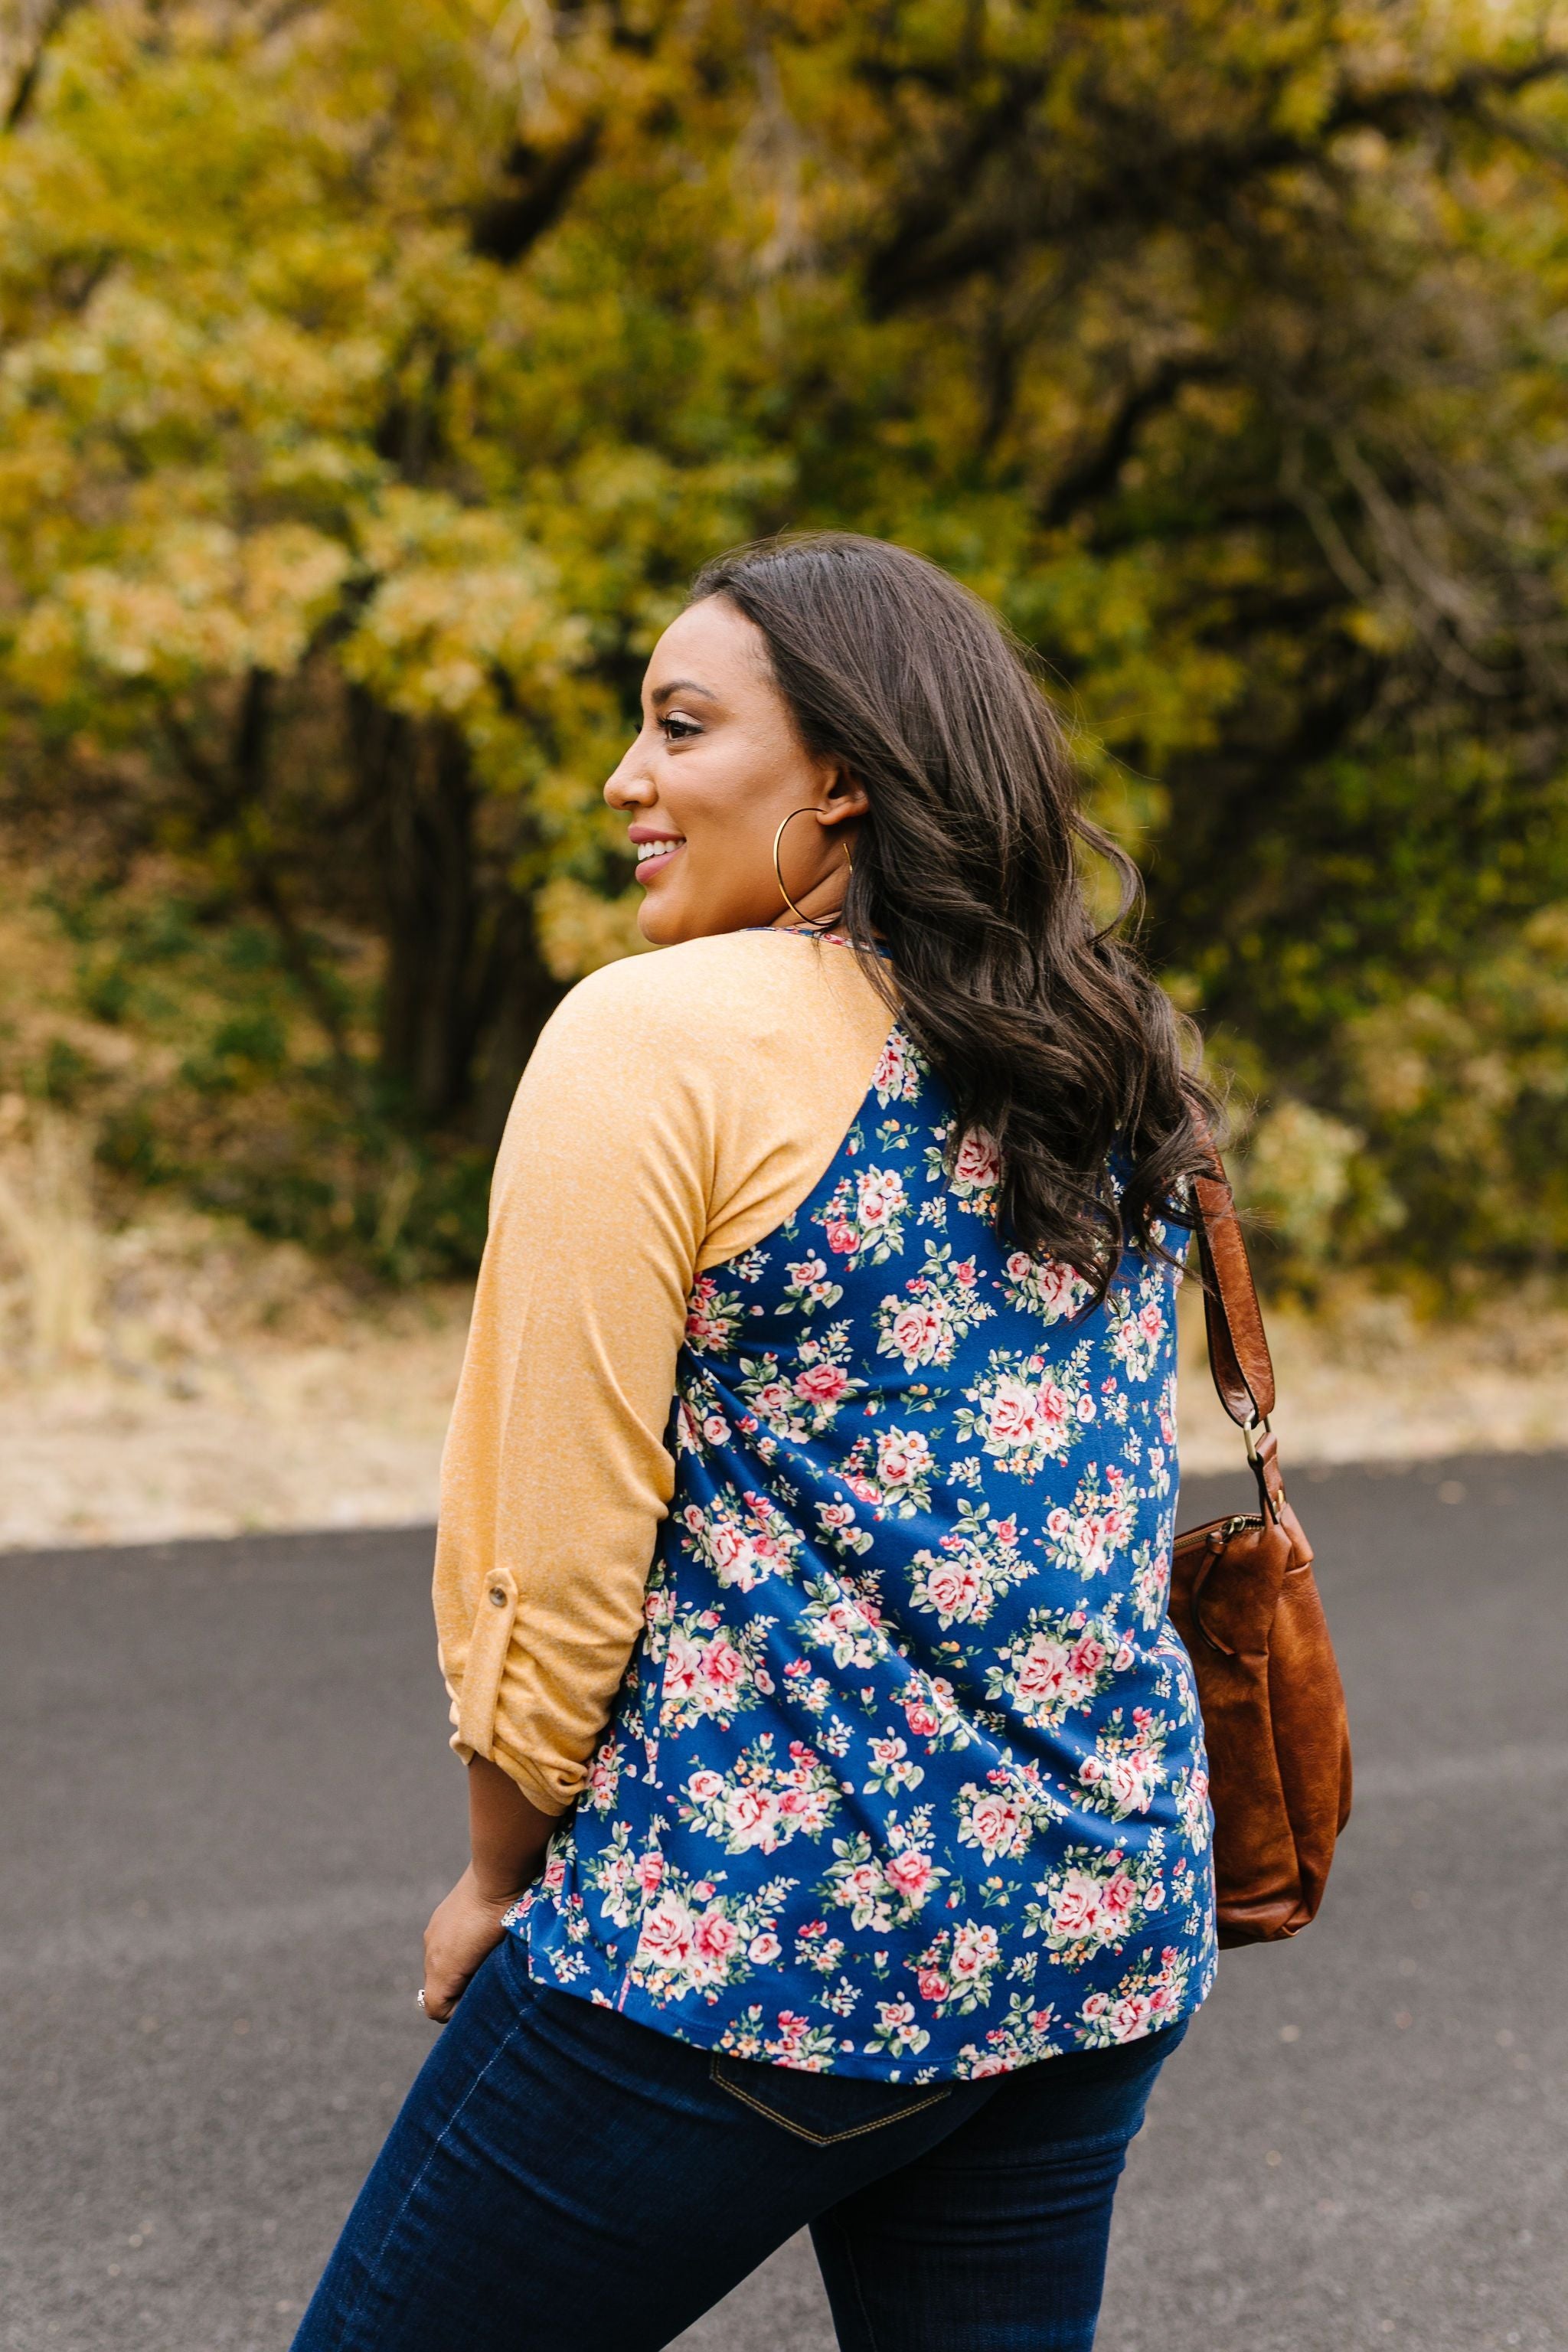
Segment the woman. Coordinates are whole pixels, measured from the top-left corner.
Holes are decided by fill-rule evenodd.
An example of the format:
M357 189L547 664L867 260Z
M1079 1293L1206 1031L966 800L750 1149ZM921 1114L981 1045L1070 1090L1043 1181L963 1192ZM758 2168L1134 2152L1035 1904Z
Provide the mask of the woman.
M1058 726L994 615L934 566L879 541L836 536L763 545L710 566L649 661L639 734L605 789L637 850L643 933L665 951L599 971L549 1024L522 1081L496 1171L490 1234L444 1469L435 1599L458 1752L468 1765L473 1861L429 1922L422 2005L447 2028L388 2138L299 2335L303 2352L629 2352L667 2344L801 2225L811 2224L841 2344L862 2352L1074 2352L1093 2343L1114 2187L1156 2073L1213 1980L1207 1783L1191 1667L1164 1614L1174 1490L1174 1206L1205 1153L1169 1003L1084 906L1079 845L1130 869L1079 817Z

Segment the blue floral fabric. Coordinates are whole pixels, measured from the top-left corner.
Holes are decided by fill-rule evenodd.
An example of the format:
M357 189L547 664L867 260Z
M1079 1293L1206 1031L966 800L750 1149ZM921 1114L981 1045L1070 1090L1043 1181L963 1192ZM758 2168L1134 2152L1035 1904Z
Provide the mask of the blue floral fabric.
M670 1426L678 1481L649 1580L645 1625L580 1802L554 1837L543 1875L510 1916L538 1979L688 2042L789 2067L904 2081L976 2076L1142 2035L1186 2016L1209 1991L1215 1963L1207 1775L1191 1664L1165 1613L1175 1487L1173 1268L1131 1252L1100 1306L1071 1269L1009 1249L994 1231L996 1159L982 1138L953 1142L952 1098L896 1028L855 1123L814 1194L763 1243L700 1275L692 1290Z

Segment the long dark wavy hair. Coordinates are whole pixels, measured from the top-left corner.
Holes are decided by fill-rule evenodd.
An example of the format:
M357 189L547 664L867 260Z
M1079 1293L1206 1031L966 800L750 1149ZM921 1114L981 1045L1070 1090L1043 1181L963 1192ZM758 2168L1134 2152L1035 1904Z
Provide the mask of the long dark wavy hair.
M710 562L693 583L691 601L723 594L763 633L775 678L809 752L840 759L867 792L870 814L858 836L840 922L872 977L950 1089L958 1112L953 1139L978 1129L1000 1154L999 1224L1021 1248L1070 1264L1101 1297L1127 1244L1156 1248L1155 1221L1187 1226L1186 1181L1211 1165L1215 1103L1183 1051L1196 1036L1121 934L1142 896L1137 870L1121 848L1081 814L1079 783L1062 725L1036 680L1027 652L987 605L934 564L900 546L854 534L826 533L762 541ZM1099 929L1086 902L1079 859L1087 849L1115 871L1122 898L1116 920ZM1110 1175L1114 1147L1122 1185L1118 1198Z

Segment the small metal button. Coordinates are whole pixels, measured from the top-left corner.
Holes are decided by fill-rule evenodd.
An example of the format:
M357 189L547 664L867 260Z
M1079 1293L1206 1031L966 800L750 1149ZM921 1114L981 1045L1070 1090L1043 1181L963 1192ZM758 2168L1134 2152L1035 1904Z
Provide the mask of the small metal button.
M489 1589L489 1598L491 1604L500 1607L505 1606L508 1597L504 1588L498 1585Z

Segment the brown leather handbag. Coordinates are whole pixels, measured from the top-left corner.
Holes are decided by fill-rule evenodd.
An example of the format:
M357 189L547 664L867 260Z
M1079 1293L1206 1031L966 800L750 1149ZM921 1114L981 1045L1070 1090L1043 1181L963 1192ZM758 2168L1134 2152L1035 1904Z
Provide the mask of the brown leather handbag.
M1260 1307L1230 1188L1215 1156L1216 1177L1196 1179L1194 1190L1210 1366L1221 1403L1241 1430L1258 1484L1259 1507L1176 1536L1169 1610L1194 1666L1209 1760L1219 1935L1221 1947L1289 1937L1312 1920L1321 1902L1337 1838L1351 1811L1351 1756L1342 1685L1312 1570L1313 1552L1285 1495L1269 1418L1275 1404L1274 1376Z

